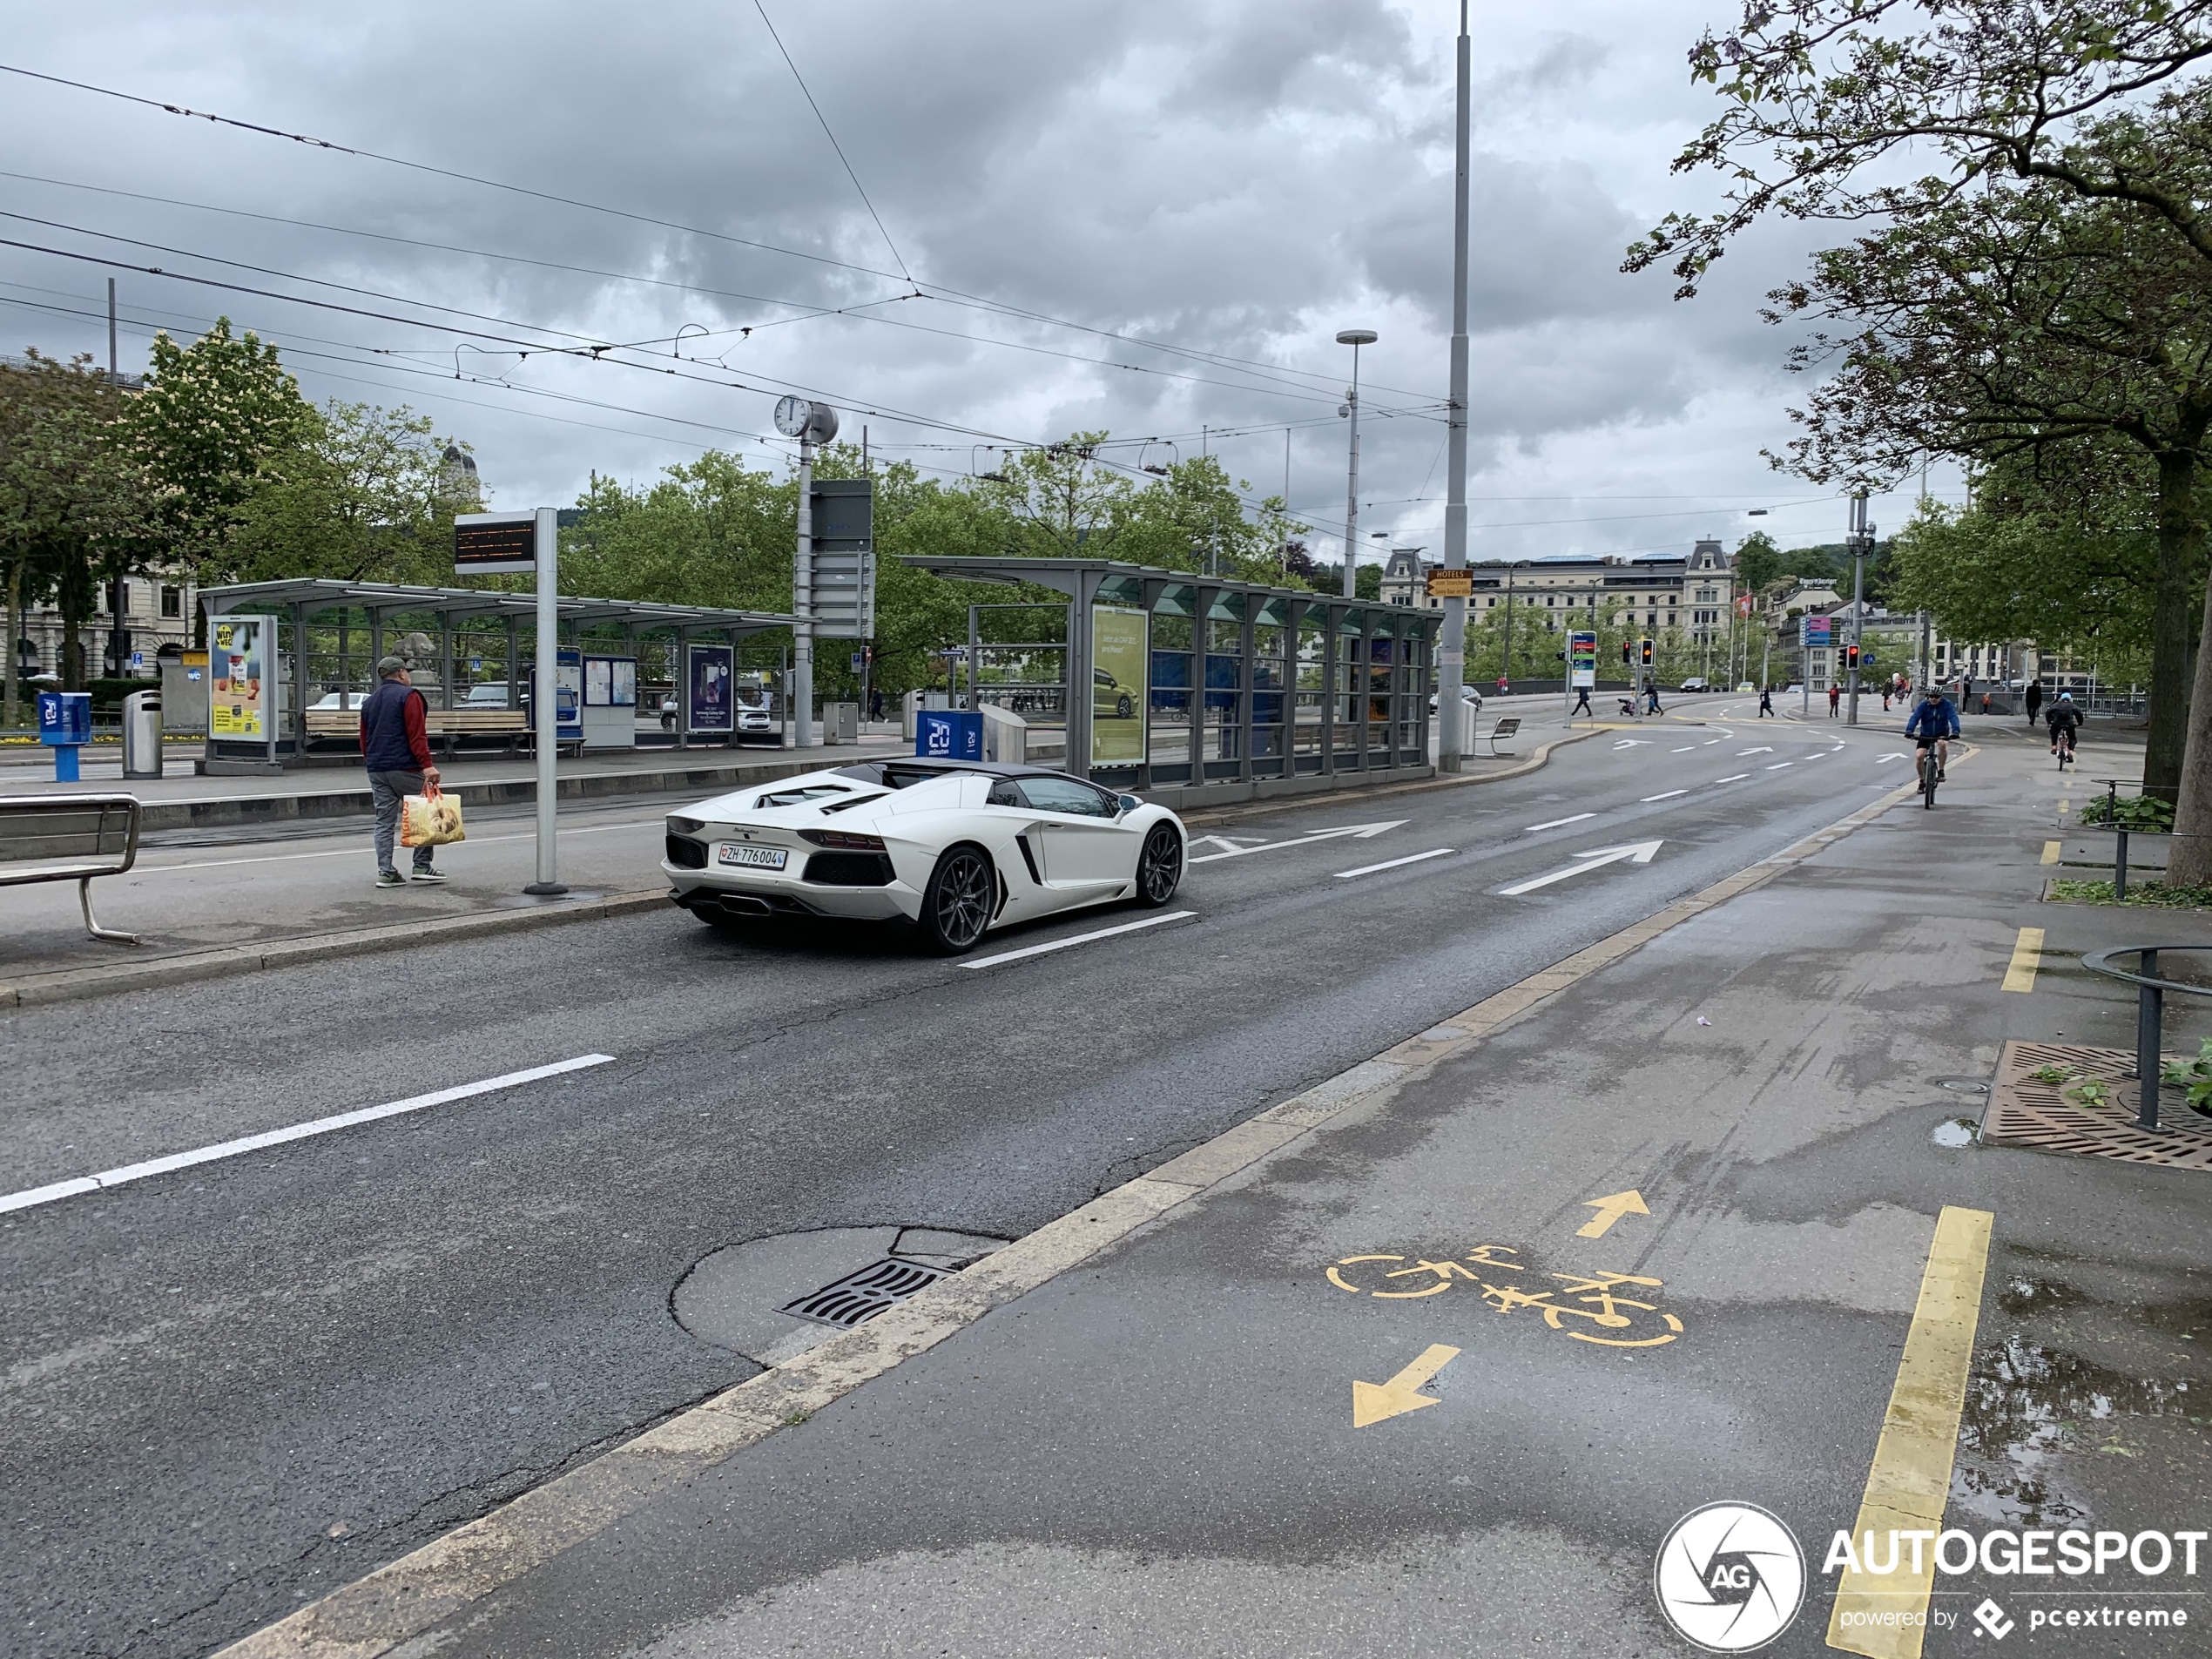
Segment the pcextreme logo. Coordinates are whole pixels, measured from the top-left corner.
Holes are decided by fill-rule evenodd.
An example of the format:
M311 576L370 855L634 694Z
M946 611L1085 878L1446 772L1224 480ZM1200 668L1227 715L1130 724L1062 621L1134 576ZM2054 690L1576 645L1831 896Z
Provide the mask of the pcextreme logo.
M1678 1634L1702 1650L1725 1654L1747 1653L1769 1644L1788 1627L1803 1602L1807 1570L1801 1549L1786 1525L1769 1511L1747 1504L1718 1501L1693 1511L1676 1522L1660 1547L1655 1567L1655 1591L1662 1611Z

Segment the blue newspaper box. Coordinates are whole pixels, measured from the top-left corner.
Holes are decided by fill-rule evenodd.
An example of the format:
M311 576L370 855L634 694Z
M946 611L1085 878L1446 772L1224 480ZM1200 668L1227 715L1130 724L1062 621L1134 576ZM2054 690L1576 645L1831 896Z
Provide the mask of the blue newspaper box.
M56 781L78 781L80 775L78 759L80 747L91 742L91 698L88 692L41 692L37 694L38 731L41 743L53 748Z
M982 716L979 711L922 711L916 712L916 756L979 762L982 758Z
M91 695L85 692L39 692L37 697L40 742L49 745L80 746L90 743L91 729Z

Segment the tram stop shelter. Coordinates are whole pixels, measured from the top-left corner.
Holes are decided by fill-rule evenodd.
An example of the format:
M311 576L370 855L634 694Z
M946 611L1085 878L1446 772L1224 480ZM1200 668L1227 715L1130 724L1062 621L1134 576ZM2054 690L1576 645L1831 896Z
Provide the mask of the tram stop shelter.
M1192 790L1188 803L1299 792L1352 775L1375 781L1429 776L1429 704L1440 612L1108 560L907 556L907 563L947 579L1030 586L1065 597L1062 601L973 607L965 664L970 706L997 703L1035 720L1064 719L1066 769L1113 787ZM999 615L996 629L984 625L982 614L1026 611L1030 619Z
M358 764L358 707L385 655L410 657L415 687L424 691L434 745L529 746L525 701L535 649L536 599L533 593L300 578L206 588L199 596L208 614L205 773L244 772L340 760ZM788 637L761 640L793 626L790 615L566 596L558 598L560 741L583 750L666 743L677 747L737 745L744 680L776 690L772 705L781 709Z

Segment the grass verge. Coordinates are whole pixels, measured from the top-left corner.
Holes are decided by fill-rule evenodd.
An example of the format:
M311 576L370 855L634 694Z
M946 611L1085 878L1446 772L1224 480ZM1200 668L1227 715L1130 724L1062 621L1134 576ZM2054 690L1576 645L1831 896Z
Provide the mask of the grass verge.
M2052 881L2049 897L2054 900L2109 905L2116 902L2133 907L2212 910L2212 887L2169 886L2155 881L2131 882L2123 899L2115 901L2112 880L2058 879Z

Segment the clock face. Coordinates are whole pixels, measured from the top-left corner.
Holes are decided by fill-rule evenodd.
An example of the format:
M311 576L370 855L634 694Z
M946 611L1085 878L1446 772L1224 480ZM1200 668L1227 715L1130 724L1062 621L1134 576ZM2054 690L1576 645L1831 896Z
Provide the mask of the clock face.
M807 400L792 395L786 395L779 401L774 412L774 423L779 433L788 437L799 437L806 432L812 415L812 406Z

